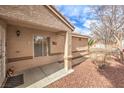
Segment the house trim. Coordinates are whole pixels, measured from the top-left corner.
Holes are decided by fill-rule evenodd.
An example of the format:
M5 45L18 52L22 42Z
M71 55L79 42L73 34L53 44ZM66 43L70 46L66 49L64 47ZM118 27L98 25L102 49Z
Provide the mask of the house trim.
M27 60L35 58L32 56L24 56L26 57L22 57L12 58L8 58L7 61L8 63L15 62L23 60ZM64 54L64 52L60 52L56 53L50 53L49 56L60 55ZM83 52L87 51L85 50L82 50L78 51L74 51L71 53ZM76 57L71 58L74 59Z
M19 60L24 60L33 59L33 56L24 56L26 57L21 57L13 58L9 58L7 59L8 63L12 62L21 61Z
M88 36L75 33L72 33L72 37L79 38L86 38L86 39L90 37Z
M84 56L77 56L75 57L70 58L73 60L83 57ZM64 62L64 60L60 60L60 61L57 62L60 63Z

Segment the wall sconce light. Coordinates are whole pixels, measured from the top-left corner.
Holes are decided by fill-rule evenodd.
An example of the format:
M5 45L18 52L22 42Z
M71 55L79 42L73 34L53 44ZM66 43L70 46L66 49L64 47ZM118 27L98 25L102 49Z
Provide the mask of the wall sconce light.
M19 31L21 30L17 30L16 33L16 34L19 38L21 32Z
M57 45L57 43L53 41L52 43L53 45Z

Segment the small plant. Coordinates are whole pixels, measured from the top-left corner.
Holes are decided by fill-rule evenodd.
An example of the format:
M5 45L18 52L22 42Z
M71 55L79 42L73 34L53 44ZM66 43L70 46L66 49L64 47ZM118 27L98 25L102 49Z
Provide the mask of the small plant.
M91 55L91 58L92 62L96 65L98 69L103 69L108 66L109 66L108 60L110 59L110 55L107 53L103 51L96 51L98 50L94 51Z
M88 42L88 53L90 51L90 47L95 43L95 40L91 39L89 39Z
M15 72L15 68L13 66L7 70L7 76L9 77L13 76L14 72Z
M100 64L102 65L98 65L99 70L100 69L104 69L106 66L106 64Z

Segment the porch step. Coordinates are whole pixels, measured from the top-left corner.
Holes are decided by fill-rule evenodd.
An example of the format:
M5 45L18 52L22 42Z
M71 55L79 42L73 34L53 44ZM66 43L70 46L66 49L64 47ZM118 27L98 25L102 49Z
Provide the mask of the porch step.
M58 80L67 75L73 72L73 70L72 69L68 71L64 70L66 69L62 69L52 74L37 82L27 87L28 88L41 88L45 87L50 84L56 81L57 80Z

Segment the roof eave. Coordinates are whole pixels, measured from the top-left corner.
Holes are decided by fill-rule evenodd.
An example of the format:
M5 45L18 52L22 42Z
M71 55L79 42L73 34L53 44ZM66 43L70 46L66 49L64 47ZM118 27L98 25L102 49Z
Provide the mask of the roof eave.
M74 31L75 28L74 27L63 15L59 12L51 5L45 5L48 9L52 11L61 21L73 31Z

